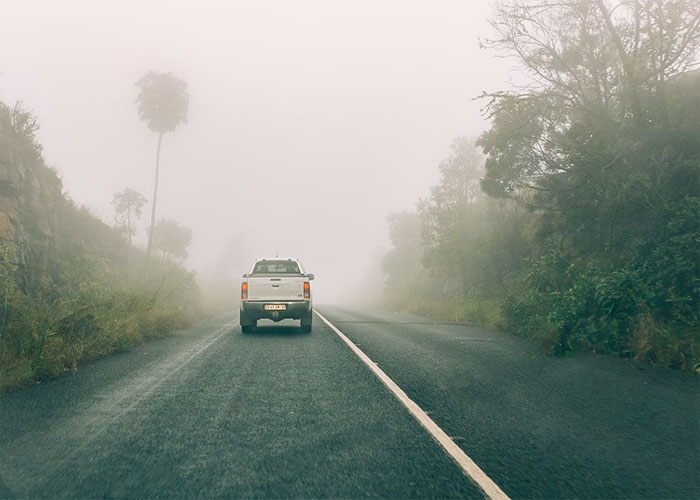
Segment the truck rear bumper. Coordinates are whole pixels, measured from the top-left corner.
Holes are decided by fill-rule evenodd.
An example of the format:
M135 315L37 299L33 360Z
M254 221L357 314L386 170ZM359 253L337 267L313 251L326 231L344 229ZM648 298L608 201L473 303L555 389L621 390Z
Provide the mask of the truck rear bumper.
M310 302L306 301L301 302L297 301L292 302L280 301L257 301L253 302L247 301L241 301L240 311L242 321L252 322L261 319L270 319L274 321L279 321L285 319L301 319L304 315L309 314L312 310L312 306ZM286 310L266 310L265 305L286 305Z

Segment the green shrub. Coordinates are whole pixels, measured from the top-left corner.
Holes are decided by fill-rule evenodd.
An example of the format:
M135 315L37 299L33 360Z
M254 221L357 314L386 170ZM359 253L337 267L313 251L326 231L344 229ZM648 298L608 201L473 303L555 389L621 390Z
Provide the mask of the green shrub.
M690 370L700 373L700 340L697 329L691 327L681 328L658 322L649 314L644 314L639 316L633 328L630 348L637 361L685 370Z
M666 366L690 369L700 361L699 345L700 319L700 199L687 198L667 208L667 225L654 239L635 245L624 260L613 261L602 257L575 258L562 251L552 250L528 262L526 270L509 293L504 304L504 316L508 329L525 336L537 336L544 331L552 352L559 354L578 349L585 349L607 353L615 353Z
M123 261L79 255L75 252L57 252L49 258L54 279L51 286L37 290L31 295L22 293L17 286L17 269L12 248L6 248L0 261L0 285L3 291L0 313L0 392L33 381L77 370L80 363L101 357L151 338L161 337L189 325L196 316L199 292L193 275L177 265L155 259L145 263L143 254L137 254Z

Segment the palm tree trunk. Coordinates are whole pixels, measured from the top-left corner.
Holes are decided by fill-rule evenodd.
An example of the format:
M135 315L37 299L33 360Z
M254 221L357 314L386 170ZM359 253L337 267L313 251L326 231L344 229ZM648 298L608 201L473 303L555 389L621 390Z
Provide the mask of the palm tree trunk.
M127 210L127 221L128 241L130 247L132 244L132 233L131 212L131 205Z
M156 209L158 188L159 174L159 161L162 138L162 133L159 133L156 160L155 178L153 199L152 206L151 220L148 239L147 254L149 257L151 253L153 236L155 220Z

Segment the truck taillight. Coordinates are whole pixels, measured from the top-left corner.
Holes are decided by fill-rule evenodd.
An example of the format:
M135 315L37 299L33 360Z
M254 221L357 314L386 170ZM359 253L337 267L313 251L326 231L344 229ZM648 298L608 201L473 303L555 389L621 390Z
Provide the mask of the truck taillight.
M310 299L310 283L308 282L304 282L304 299Z
M241 299L243 300L247 300L248 298L248 284L247 282L243 282L241 288Z

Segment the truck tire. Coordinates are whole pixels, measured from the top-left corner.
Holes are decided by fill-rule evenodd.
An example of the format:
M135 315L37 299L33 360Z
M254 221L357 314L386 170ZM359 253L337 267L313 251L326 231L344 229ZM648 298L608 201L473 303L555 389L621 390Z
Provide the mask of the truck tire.
M243 333L249 333L255 328L257 324L257 320L252 320L246 315L241 312L240 317L240 323Z
M311 312L304 314L301 319L301 329L302 333L310 333L312 329L312 312Z

